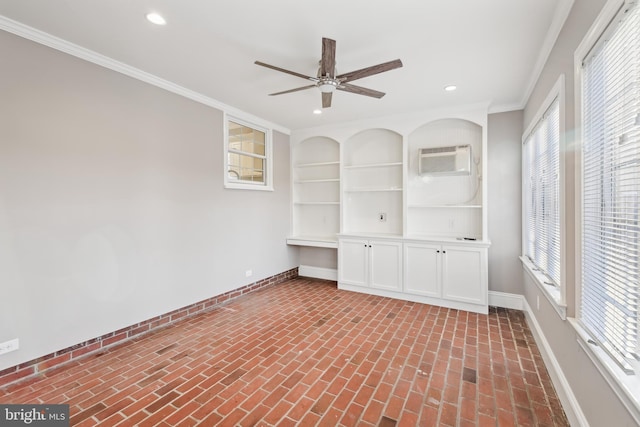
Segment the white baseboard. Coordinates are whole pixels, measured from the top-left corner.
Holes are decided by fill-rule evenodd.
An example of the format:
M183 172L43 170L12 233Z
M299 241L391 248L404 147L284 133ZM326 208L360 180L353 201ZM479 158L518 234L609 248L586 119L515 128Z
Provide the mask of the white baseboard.
M523 295L507 293L495 291L488 291L488 297L489 305L504 308L520 310L524 309L523 303L525 299ZM317 267L305 265L299 265L299 276L337 281L337 270L335 269Z
M488 291L489 305L492 306L510 309L523 310L525 300L523 295L507 293L495 291Z
M542 356L566 415L571 426L578 427L589 427L589 424L556 358L538 323L532 310L525 298L522 298L523 304L523 309L528 323Z
M337 270L335 269L317 267L305 265L300 265L298 269L298 274L301 276L328 280L337 281Z

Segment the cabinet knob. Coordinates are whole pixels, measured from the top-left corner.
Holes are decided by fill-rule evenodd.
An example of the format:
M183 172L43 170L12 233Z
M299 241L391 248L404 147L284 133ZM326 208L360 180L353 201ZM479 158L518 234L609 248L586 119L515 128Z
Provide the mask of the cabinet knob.
M440 253L440 250L435 251L438 253Z
M444 250L441 252L444 254L446 254L446 251Z
M367 246L370 248L373 246L369 245Z

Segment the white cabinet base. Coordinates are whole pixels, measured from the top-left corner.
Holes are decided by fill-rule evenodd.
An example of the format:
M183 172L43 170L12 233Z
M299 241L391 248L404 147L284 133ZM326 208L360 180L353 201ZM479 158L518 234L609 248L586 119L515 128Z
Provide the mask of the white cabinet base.
M402 243L397 241L383 240L374 240L355 238L353 239L340 239L338 246L339 282L344 284L367 288L395 291L401 289L402 273Z
M473 304L457 301L452 301L441 298L435 298L401 292L390 291L379 289L345 284L338 282L338 289L343 290L397 299L419 303L432 305L437 307L441 307L461 310L483 314L488 314L488 305L483 305Z
M452 240L420 240L395 237L386 239L363 235L340 235L338 247L338 289L404 300L484 314L488 314L488 275L487 262L489 242L459 242Z

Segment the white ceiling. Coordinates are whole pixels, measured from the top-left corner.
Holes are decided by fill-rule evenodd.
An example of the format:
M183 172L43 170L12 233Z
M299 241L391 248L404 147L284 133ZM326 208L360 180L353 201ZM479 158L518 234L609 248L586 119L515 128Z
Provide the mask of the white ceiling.
M320 2L293 0L0 0L0 15L68 41L289 129L297 129L402 112L488 103L491 112L522 108L573 0L324 0ZM404 64L403 68L358 80L355 84L388 93L381 100L344 92L335 92L332 106L319 116L311 113L322 104L317 88L274 97L266 94L307 85L309 81L254 65L257 60L315 77L320 57L322 36L337 40L336 57L338 74L399 58ZM145 14L156 10L166 18L168 25L160 27L146 21ZM444 92L443 87L450 84L459 86L456 92Z

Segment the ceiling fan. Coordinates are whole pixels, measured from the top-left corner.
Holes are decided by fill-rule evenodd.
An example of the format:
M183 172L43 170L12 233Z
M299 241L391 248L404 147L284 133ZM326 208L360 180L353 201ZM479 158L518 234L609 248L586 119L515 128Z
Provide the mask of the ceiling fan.
M322 56L319 62L319 67L317 77L312 77L261 62L256 60L254 64L299 77L313 82L313 84L280 92L268 94L271 96L279 95L304 90L317 87L322 94L322 107L327 108L331 106L333 92L337 90L378 98L382 98L386 93L350 84L350 82L359 79L391 70L402 67L402 62L398 59L343 74L336 75L336 63L335 59L336 41L328 38L322 38Z

